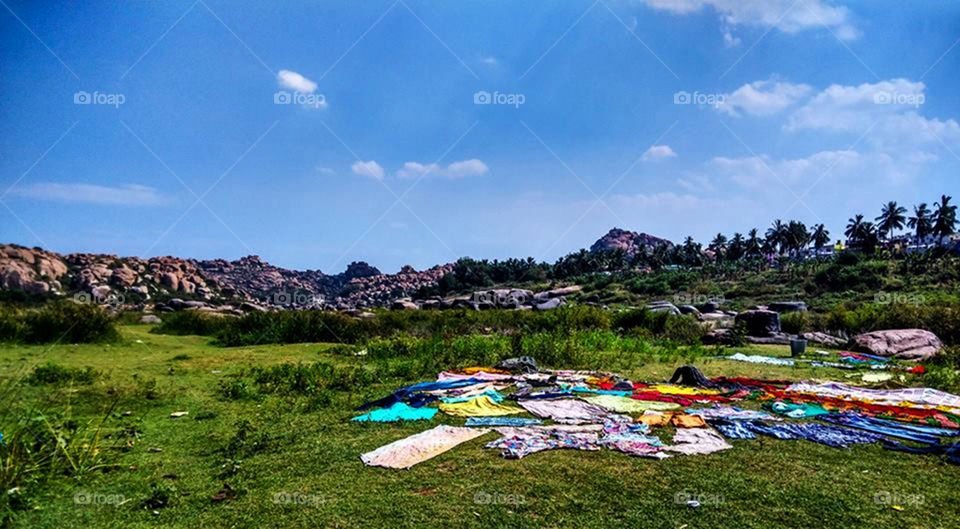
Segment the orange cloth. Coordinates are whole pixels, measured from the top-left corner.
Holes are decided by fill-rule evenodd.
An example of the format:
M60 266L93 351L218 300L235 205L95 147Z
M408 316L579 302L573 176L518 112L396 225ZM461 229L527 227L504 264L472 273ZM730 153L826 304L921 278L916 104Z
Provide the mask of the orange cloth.
M509 375L511 372L487 367L468 367L460 370L461 373L466 374L474 374L479 372L483 372L495 374L500 374Z
M662 413L648 412L637 418L636 422L641 422L652 427L657 426L661 426L672 425L679 428L698 428L707 426L705 420L700 416L677 412L666 412Z

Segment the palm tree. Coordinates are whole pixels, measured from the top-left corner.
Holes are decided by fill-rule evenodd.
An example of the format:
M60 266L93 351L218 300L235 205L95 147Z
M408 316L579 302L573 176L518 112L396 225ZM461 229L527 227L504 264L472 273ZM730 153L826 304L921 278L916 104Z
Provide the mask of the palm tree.
M780 252L782 253L786 244L786 238L787 228L780 219L777 219L767 231L766 234L766 238L770 248L780 248Z
M814 244L814 247L818 250L824 247L830 240L830 233L825 228L824 224L820 224L813 226L813 232L811 236Z
M793 251L798 252L807 246L810 240L810 235L805 224L799 221L790 221L786 229L785 238L787 248Z
M727 239L722 233L718 233L708 246L708 248L714 252L717 260L722 260L723 255L726 249Z
M858 237L862 231L864 223L864 215L858 214L854 217L849 219L844 234L853 245L858 241Z
M914 216L910 217L908 221L908 226L915 231L915 235L918 240L922 239L931 233L933 229L933 217L931 212L928 208L926 203L922 203L918 206L914 207Z
M941 238L950 236L954 233L957 222L957 206L948 204L953 197L942 195L940 203L935 204L936 209L934 215L933 233Z
M761 241L759 237L757 228L752 228L748 233L748 239L746 242L745 252L748 257L755 257L761 255Z
M861 224L857 233L856 238L862 251L868 254L873 254L880 241L878 230L872 222L867 221Z
M736 261L742 258L744 254L745 242L743 235L739 233L734 233L727 250L727 258L731 260Z
M884 238L888 235L892 235L894 230L903 229L904 223L906 219L904 215L907 211L907 209L898 205L896 201L891 201L882 207L881 215L875 219L878 223L877 227L881 237Z

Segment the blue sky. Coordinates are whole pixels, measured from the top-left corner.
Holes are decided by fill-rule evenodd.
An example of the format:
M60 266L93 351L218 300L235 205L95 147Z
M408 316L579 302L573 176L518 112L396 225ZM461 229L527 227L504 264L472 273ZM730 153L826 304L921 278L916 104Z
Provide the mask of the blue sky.
M365 260L389 273L408 263L421 269L464 256L495 258L526 256L549 260L590 244L614 225L676 240L767 227L774 218L826 224L836 238L853 212L875 216L886 199L911 206L960 192L960 100L957 96L960 61L960 4L949 2L790 0L610 0L558 2L377 0L365 2L226 2L219 0L61 4L2 0L0 29L0 240L59 251L233 259L253 252L276 265L337 273L353 260Z

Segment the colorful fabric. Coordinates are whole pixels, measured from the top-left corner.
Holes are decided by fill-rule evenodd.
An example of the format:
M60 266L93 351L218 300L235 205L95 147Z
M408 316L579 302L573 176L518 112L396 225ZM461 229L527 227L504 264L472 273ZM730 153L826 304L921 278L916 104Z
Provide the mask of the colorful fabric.
M938 437L931 433L925 433L918 428L906 428L890 422L877 420L870 417L853 414L830 414L819 419L835 424L863 430L870 432L927 444L935 444L939 443ZM937 432L941 430L931 428L927 431Z
M792 418L806 418L831 413L820 404L816 403L787 403L780 400L769 405L770 409L776 413Z
M873 443L883 440L882 436L876 434L838 426L832 426L815 423L785 423L771 424L758 421L743 421L744 425L754 433L771 436L785 440L805 439L837 448L847 448L851 444Z
M637 421L649 426L664 426L671 425L680 428L701 428L707 425L703 417L696 415L690 415L680 412L646 412L643 416L638 417Z
M787 391L813 394L823 396L860 400L882 404L908 406L923 405L935 407L957 408L960 412L960 396L928 388L910 388L894 390L881 390L862 388L834 382L819 384L813 384L802 382L788 386Z
M483 435L491 430L440 425L434 428L391 443L360 456L365 465L399 469L406 469L436 456L462 443Z
M661 450L662 444L658 437L648 435L650 427L645 424L639 424L616 420L607 420L604 424L603 434L599 441L601 446L635 456L662 459L670 456Z
M795 364L794 360L757 355L745 355L742 353L737 353L733 355L720 358L727 360L738 361L759 364L765 364L785 366L794 366Z
M504 398L504 396L494 389L485 389L484 391L478 394L469 394L451 397L444 397L440 398L440 401L447 404L451 404L467 402L479 397L488 397L493 401L497 403L502 402Z
M501 404L494 400L489 396L484 395L463 402L449 403L441 403L438 408L446 414L462 417L479 416L494 416L509 415L523 413L523 409L518 408Z
M375 407L387 408L398 402L402 402L415 393L420 392L461 388L484 382L484 381L472 378L445 381L429 382L419 383L398 389L392 394L377 400L365 403L356 409L356 411L361 411Z
M595 451L600 449L599 443L599 434L595 432L573 432L554 429L530 429L515 429L500 439L488 443L485 447L499 449L503 458L519 459L531 454L547 450L564 449Z
M756 435L746 426L747 422L740 420L730 420L717 418L709 419L710 425L717 429L723 436L729 439L755 439Z
M692 415L697 415L707 419L716 418L720 418L734 420L781 420L767 412L751 410L746 410L729 406L716 406L711 408L691 409L687 409L686 412Z
M532 414L545 419L551 419L557 422L566 424L589 423L595 423L602 422L610 413L604 408L577 399L559 399L555 400L522 400L517 403Z
M522 427L524 426L539 425L543 423L540 419L505 417L469 417L464 426L487 426L489 427L500 426Z
M718 451L732 448L733 447L714 430L709 428L678 429L673 438L674 445L664 446L663 450L689 455L708 454Z
M649 410L670 410L680 408L679 404L653 401L641 401L625 397L613 395L595 395L582 398L587 402L617 413L642 413Z
M376 410L353 418L350 420L360 422L388 422L403 421L428 420L432 419L438 410L433 408L418 408L412 407L402 402L398 402L389 407Z

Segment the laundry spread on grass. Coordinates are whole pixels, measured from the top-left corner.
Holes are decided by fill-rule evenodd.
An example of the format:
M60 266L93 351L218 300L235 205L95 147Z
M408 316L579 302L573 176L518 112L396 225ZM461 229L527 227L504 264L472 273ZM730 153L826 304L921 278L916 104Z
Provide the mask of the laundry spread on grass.
M351 419L356 422L430 421L438 417L465 419L464 426L440 425L361 455L366 465L405 469L444 453L457 445L495 432L500 438L486 441L482 446L499 452L503 458L517 459L552 450L600 451L610 450L631 456L654 459L703 455L736 448L727 440L754 440L765 436L786 441L808 441L844 450L856 445L879 443L885 449L910 454L930 454L960 465L960 396L928 388L873 389L839 383L756 379L744 377L707 377L693 366L681 366L669 383L633 381L612 373L564 370L538 370L531 359L523 358L512 364L513 373L505 369L476 367L440 373L438 380L413 384L356 408L367 412ZM777 358L741 355L735 359L755 363L790 365ZM872 366L879 365L877 358L851 353L840 357Z

